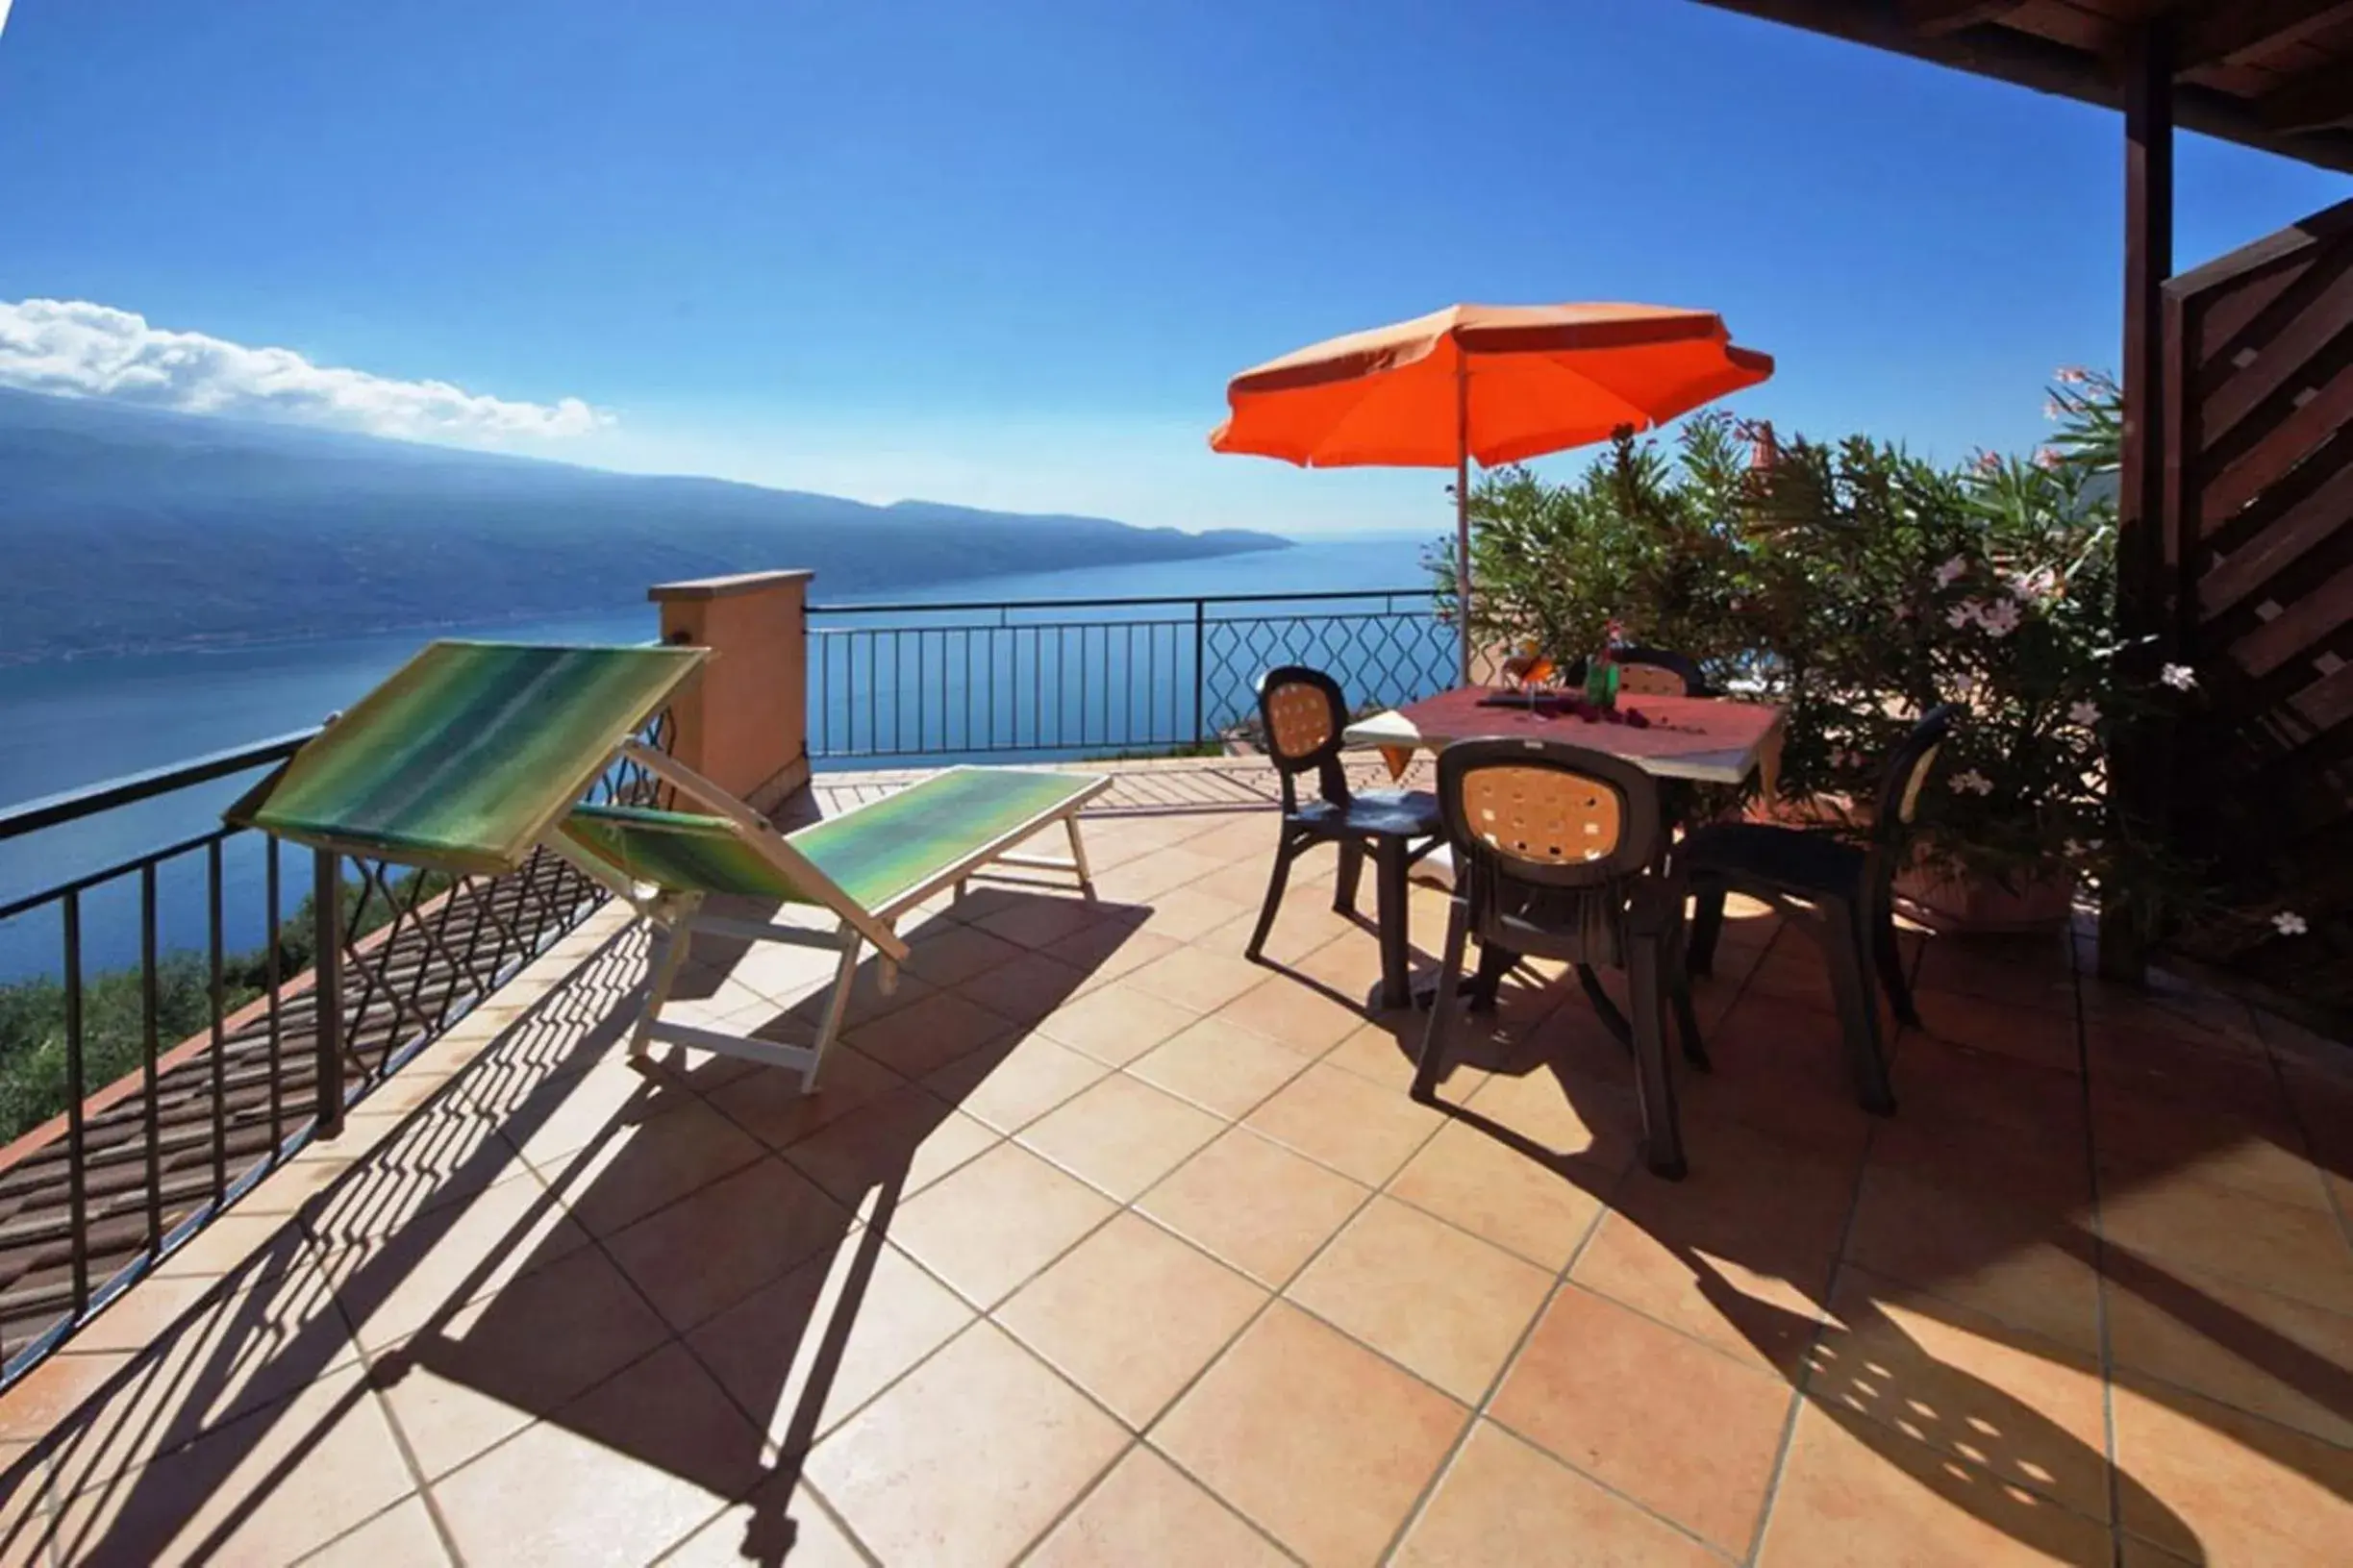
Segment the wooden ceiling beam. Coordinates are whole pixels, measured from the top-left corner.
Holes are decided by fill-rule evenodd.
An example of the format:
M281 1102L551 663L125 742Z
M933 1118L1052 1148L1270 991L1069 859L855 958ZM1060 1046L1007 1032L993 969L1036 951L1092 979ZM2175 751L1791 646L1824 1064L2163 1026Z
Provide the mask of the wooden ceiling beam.
M2205 66L2262 57L2343 23L2353 23L2353 0L2211 0L2177 22L2176 71L2186 73Z
M2353 62L2339 59L2293 77L2258 99L2255 106L2260 122L2275 132L2302 133L2353 124Z
M2022 9L2024 0L1903 0L1901 11L1905 24L1926 37L1940 37L2002 18Z

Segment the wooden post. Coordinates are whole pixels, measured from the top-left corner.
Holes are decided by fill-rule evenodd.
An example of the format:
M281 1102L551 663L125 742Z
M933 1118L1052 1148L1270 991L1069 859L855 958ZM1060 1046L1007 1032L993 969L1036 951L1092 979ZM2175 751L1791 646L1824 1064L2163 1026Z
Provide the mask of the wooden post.
M2162 655L2156 643L2168 629L2165 497L2168 432L2165 427L2164 286L2172 269L2173 204L2173 38L2169 21L2159 16L2136 32L2129 48L2125 87L2125 204L2121 460L2117 547L2117 616L2120 638L2129 644L2126 670L2142 677L2153 674ZM2112 762L2113 809L2141 835L2164 831L2168 811L2163 739L2142 723L2118 735ZM2099 970L2107 978L2138 983L2146 972L2145 933L2112 905L2101 912Z

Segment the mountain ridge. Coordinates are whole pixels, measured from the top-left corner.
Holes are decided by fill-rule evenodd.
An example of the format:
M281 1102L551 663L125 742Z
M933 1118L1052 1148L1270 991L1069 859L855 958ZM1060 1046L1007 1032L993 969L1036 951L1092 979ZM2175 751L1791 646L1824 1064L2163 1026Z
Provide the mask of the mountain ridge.
M923 499L876 505L702 476L626 474L540 460L0 388L0 665L108 654L295 641L332 635L531 620L638 602L650 583L785 566L815 569L829 595L856 594L1014 572L1195 559L1290 546L1279 535L1227 529L1139 528L1101 517L1001 512Z

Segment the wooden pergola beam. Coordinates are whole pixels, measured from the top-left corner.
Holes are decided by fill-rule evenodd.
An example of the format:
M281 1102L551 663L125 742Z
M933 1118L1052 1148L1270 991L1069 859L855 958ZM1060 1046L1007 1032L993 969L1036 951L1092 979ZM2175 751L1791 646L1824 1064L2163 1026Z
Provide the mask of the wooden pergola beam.
M1933 36L1906 24L1901 11L1890 0L1698 0L1711 7L1790 26L2112 109L2118 107L2118 76L2113 60L2031 34L2014 25L1978 25ZM2325 129L2295 134L2265 123L2248 100L2213 87L2184 82L2173 94L2178 125L2318 166L2353 172L2353 133ZM2265 0L2224 0L2213 10L2235 11ZM2336 0L2300 0L2303 5L2333 4ZM2129 33L2117 42L2129 44Z
M2257 101L2257 114L2270 129L2289 133L2319 130L2353 123L2353 66L2338 60L2291 78Z
M2023 0L1903 0L1901 10L1905 24L1925 36L1940 37L1996 20L2022 9Z
M2144 679L2154 675L2161 649L2170 653L2165 494L2165 283L2172 271L2174 215L2175 67L2172 30L2161 20L2133 34L2124 63L2125 175L2121 442L2116 545L2117 633L2129 661ZM2160 834L2169 816L2167 737L2145 718L2123 728L2111 754L2112 808L2136 835ZM2124 907L2104 908L2098 959L2106 978L2138 982L2145 970L2147 933L2135 928Z
M2177 76L2205 66L2265 56L2353 18L2353 0L2209 0L2181 22L2174 64Z

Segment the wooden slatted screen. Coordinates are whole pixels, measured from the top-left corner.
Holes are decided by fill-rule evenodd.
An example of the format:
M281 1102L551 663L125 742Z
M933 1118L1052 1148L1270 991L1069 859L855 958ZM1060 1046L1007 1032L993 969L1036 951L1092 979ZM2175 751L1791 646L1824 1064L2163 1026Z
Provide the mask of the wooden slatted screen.
M2300 937L2218 924L2182 933L2183 947L2337 1018L2353 1017L2353 203L2349 201L2166 285L2167 492L2164 501L2179 651L2205 682L2204 701L2180 737L2175 820L2185 850L2220 869L2237 899L2303 915L2311 930Z

